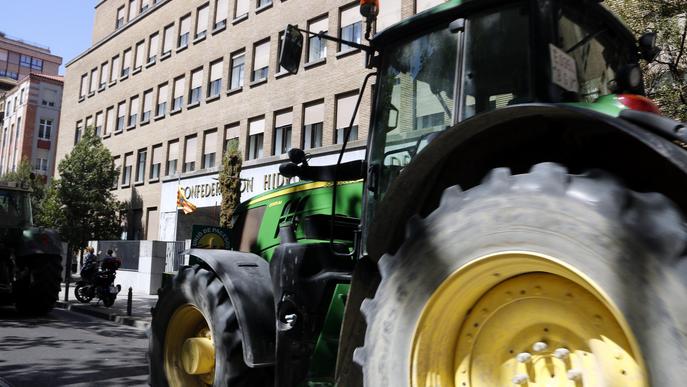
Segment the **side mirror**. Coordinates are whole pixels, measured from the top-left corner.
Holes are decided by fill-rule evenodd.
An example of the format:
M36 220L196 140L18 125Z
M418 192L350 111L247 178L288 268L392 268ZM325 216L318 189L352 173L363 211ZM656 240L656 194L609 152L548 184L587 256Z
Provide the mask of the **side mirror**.
M398 124L399 116L399 110L394 105L390 103L389 106L389 114L388 119L387 132L389 132L397 128Z
M297 73L300 65L304 39L302 34L296 26L288 25L285 31L282 42L281 53L279 60L280 66L290 73L295 74Z
M653 32L649 32L642 34L638 41L638 46L641 57L648 62L653 62L661 51L661 49L656 46L657 33Z
M306 156L304 151L298 148L292 148L287 153L289 158L292 163L296 164L300 164L302 163L307 165L307 163Z

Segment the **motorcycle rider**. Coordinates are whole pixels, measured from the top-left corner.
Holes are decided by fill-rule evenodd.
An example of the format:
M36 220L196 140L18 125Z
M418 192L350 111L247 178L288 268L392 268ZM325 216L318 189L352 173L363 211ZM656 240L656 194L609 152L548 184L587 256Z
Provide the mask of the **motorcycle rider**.
M83 280L90 282L92 282L94 276L98 271L98 257L94 253L94 248L91 246L87 246L85 250L87 253L85 257L85 261L84 265L81 270L80 275Z

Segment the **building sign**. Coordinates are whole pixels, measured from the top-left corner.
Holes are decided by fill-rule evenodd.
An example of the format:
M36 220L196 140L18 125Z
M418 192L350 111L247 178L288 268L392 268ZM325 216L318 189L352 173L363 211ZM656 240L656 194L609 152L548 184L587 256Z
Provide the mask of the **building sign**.
M231 230L227 228L223 228L214 226L193 225L192 230L191 248L214 249L230 249L230 236Z

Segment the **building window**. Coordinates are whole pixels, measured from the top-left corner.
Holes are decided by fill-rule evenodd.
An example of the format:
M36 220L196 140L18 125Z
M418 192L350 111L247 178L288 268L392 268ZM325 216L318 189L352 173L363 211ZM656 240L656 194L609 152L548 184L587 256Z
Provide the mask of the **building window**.
M215 97L220 95L222 86L223 60L222 59L210 64L210 75L208 89L208 97L210 98Z
M233 90L243 87L244 81L244 74L245 56L243 52L235 54L231 56L231 85L230 89Z
M152 104L153 90L151 89L149 90L144 92L143 103L143 110L141 120L142 123L148 122L150 120L152 112Z
M57 101L57 91L55 90L47 89L43 91L42 100L42 105L52 107L56 106L55 105L55 101Z
M124 25L125 19L125 8L126 7L122 6L121 7L117 9L117 13L115 29L119 29L120 28Z
M30 67L31 65L31 57L26 55L20 55L20 66L25 67Z
M376 21L375 26L376 31L381 31L386 28L400 21L402 16L401 9L401 0L387 0L384 5L384 6L380 8L379 14Z
M159 33L155 33L150 36L149 42L148 53L148 57L147 62L149 63L153 63L156 61L156 57L158 49L159 39Z
M230 142L234 140L237 142L237 150L238 148L238 142L239 132L240 128L238 122L233 124L225 125L224 141L222 151L222 155L226 154L226 153L229 148Z
M138 0L130 0L129 3L129 8L128 19L129 21L135 18L137 14L138 8L137 3L138 5Z
M152 157L150 169L149 180L155 180L159 179L160 175L160 171L162 158L162 144L157 145L153 146L152 151Z
M120 156L114 156L113 159L113 167L117 174L114 179L113 182L112 189L116 189L118 185L119 177L121 174L121 160Z
M90 75L90 79L89 94L95 93L97 89L98 85L98 69L97 68L93 69L92 68Z
M35 171L46 173L48 169L48 159L42 158L37 158L36 161L35 168L34 166Z
M36 58L32 58L31 63L31 69L33 70L42 71L43 69L43 61L40 59Z
M180 26L177 46L178 49L183 48L188 46L190 30L190 15L187 15L180 20Z
M249 121L249 132L248 145L247 160L250 160L262 158L263 154L263 149L264 129L265 121L264 117Z
M110 107L106 110L106 114L105 125L103 129L103 136L105 136L111 131L114 129L115 120L114 107Z
M131 64L131 49L128 49L124 51L124 53L122 63L122 67L120 76L122 77L126 77L129 75Z
M183 106L183 96L185 85L185 79L182 75L182 77L178 78L174 81L173 98L173 102L172 111L180 110Z
M308 39L308 52L307 61L308 63L315 62L326 57L326 41L316 36L311 35ZM308 30L314 33L327 32L328 28L328 18L326 17L308 22Z
M83 131L83 121L79 121L76 123L76 127L74 139L74 145L75 145L80 141Z
M141 5L140 12L142 13L148 10L150 7L151 0L142 0Z
M139 98L140 97L136 96L130 99L128 126L131 127L135 126L137 122L137 115L139 108Z
M207 34L208 19L209 11L209 7L206 3L206 5L201 7L197 9L196 26L194 39L199 39L205 37Z
M117 77L117 72L119 68L120 63L119 56L114 56L112 59L111 71L110 76L110 82L112 82L116 81Z
M168 143L168 149L166 170L166 176L173 175L177 173L177 166L179 155L179 142L180 141L176 140Z
M226 27L226 21L228 13L228 0L216 0L215 7L215 21L213 27L214 31L215 30Z
M214 131L209 131L204 134L203 153L202 168L204 169L213 168L215 165L216 151L217 145L217 130L212 130Z
M98 86L100 89L105 88L105 87L107 83L109 75L110 77L109 70L109 62L105 62L101 64L100 73L99 85Z
M144 59L145 43L144 41L140 41L140 42L136 44L136 47L134 63L134 71L137 71L141 69L144 63Z
M185 142L185 147L183 168L183 172L191 172L195 170L196 154L196 141L197 139L195 135L186 137Z
M350 125L358 95L356 94L348 94L350 95L338 97L336 107L336 143L339 144L343 143L345 130ZM356 114L348 140L353 141L358 139L358 118Z
M416 12L418 13L430 8L431 8L444 2L446 1L444 0L417 0L416 5Z
M272 0L257 0L256 8L259 9L263 7L265 7L271 4L272 4Z
M341 10L340 15L340 38L343 40L349 41L357 43L361 43L362 25L361 16L357 5L354 5ZM351 50L354 48L344 44L340 44L340 51L346 51Z
M49 140L51 139L51 135L53 122L52 120L44 119L40 119L39 122L39 127L38 138L40 139Z
M103 121L103 113L101 112L97 112L95 118L95 134L96 136L100 136L102 135Z
M286 154L291 147L292 121L292 111L288 111L275 114L274 147L274 155Z
M324 103L320 102L306 106L304 111L303 132L303 150L320 147L322 146L324 111Z
M269 51L269 40L267 40L254 46L253 68L252 77L253 82L262 80L266 79L268 75Z
M88 116L86 119L85 129L90 130L94 129L93 124L93 116Z
M166 26L164 30L162 55L166 55L170 53L173 47L173 35L174 31L173 30L174 24L169 24L171 25Z
M243 16L248 14L249 7L249 3L248 0L236 0L235 5L234 14L234 18L237 19Z
M88 74L85 74L81 76L80 89L79 97L82 98L86 96L88 88ZM9 107L8 110L9 112Z
M165 84L158 86L158 97L156 109L156 116L165 116L167 109L168 87L166 83Z
M147 153L147 149L142 149L138 151L137 158L137 162L136 177L135 182L140 183L144 182L145 177L145 173Z
M200 103L201 96L202 92L202 88L203 70L201 67L200 69L193 71L191 75L191 86L189 100L189 105L194 105Z
M115 132L120 132L124 129L126 121L126 102L120 102L118 106L117 124L116 127Z
M129 153L125 155L124 164L124 168L122 176L122 186L126 186L130 185L131 181L132 168L133 164L133 153Z

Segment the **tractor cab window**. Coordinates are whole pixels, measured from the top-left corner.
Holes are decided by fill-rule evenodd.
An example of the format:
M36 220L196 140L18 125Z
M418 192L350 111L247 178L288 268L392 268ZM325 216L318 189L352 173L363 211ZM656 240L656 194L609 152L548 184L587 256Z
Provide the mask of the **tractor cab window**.
M30 199L28 194L22 191L2 190L0 193L0 226L7 227L20 227L32 224L31 209Z
M531 102L533 98L529 44L530 40L528 8L527 4L523 3L493 11L477 14L469 17L466 24L463 84L462 119L467 119L477 114L520 103Z
M633 46L634 42L628 45L626 40L619 37L593 13L593 7L575 7L573 3L561 2L561 6L558 10L556 17L557 29L557 36L554 42L559 51L573 60L575 64L576 81L568 87L558 85L562 90L565 100L592 102L599 97L614 92L615 79L617 71L624 65L631 62L630 50Z

